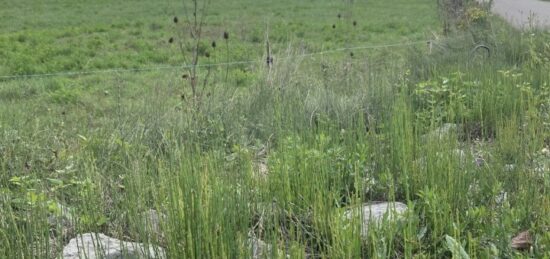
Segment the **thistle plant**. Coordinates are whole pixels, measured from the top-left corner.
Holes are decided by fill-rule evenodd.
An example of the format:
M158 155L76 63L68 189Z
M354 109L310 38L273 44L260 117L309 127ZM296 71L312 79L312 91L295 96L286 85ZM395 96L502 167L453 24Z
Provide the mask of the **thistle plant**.
M227 61L225 62L229 63L229 33L226 31L223 32L223 37L226 47L226 57ZM229 64L226 65L225 83L227 83L228 76L229 70Z
M169 38L169 43L174 43L178 44L179 50L184 64L184 73L182 77L189 85L191 89L192 99L192 104L198 104L205 91L211 72L210 66L207 73L203 78L199 78L199 60L203 57L207 59L210 58L210 52L204 51L200 48L203 40L203 31L210 4L210 0L198 1L200 0L192 0L189 4L187 1L183 1L184 19L182 23L177 16L172 19L176 29L176 37ZM215 49L215 42L212 42L212 48ZM182 100L185 100L185 95L182 93ZM200 80L203 80L201 87Z

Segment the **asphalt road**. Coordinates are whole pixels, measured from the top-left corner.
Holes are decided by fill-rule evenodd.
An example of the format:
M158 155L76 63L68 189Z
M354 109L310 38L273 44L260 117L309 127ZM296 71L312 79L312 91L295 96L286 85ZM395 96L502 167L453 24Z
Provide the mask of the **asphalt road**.
M550 29L550 2L538 0L493 0L492 11L506 19L514 26L521 29L528 28L532 26L540 28ZM482 2L486 2L489 0L479 0Z

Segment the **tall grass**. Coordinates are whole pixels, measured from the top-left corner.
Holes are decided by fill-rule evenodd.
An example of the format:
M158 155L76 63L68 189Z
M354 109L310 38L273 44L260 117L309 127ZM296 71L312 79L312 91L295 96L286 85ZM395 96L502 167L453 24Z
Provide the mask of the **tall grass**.
M269 72L260 67L253 71L254 79L249 87L234 88L220 83L215 86L200 112L185 105L174 94L179 82L172 79L160 80L131 93L123 85L131 79L118 75L118 87L88 96L75 92L67 98L58 98L60 79L28 79L23 88L15 81L5 82L0 95L7 105L0 105L0 209L0 258L54 257L75 233L100 232L123 239L151 243L166 248L170 258L241 258L251 256L251 237L259 238L273 247L262 256L269 258L360 258L449 258L453 256L445 237L450 235L471 257L550 257L549 155L543 151L550 143L549 99L550 93L547 35L537 31L535 36L512 31L494 31L494 56L475 63L468 58L471 44L467 39L454 43L462 48L429 54L425 50L411 49L404 62L375 63L362 60L329 58L312 61L296 58L297 48L291 47ZM372 227L367 236L361 236L361 219L345 220L343 214L347 210L372 201L401 201L410 207L403 219ZM520 252L510 248L511 236L528 229L535 238L531 250ZM151 209L163 214L158 234L142 215ZM448 123L458 125L447 133L434 135L433 131ZM263 162L268 172L259 172ZM69 222L57 221L64 215Z

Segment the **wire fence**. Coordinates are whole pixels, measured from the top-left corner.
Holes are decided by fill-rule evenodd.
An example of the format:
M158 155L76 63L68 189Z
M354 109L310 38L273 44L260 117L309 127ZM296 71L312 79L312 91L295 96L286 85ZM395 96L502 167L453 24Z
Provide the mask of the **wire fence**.
M74 71L64 71L49 73L26 74L20 75L4 75L0 76L0 79L8 80L12 80L32 78L55 77L62 76L70 76L114 73L135 72L182 69L190 68L194 65L187 64L183 65L165 65L137 68L116 68L100 70ZM278 59L279 61L300 58L304 58L341 52L357 50L376 49L403 47L424 44L428 44L431 40L420 41L406 42L372 45L341 48L316 52L299 54ZM244 60L240 61L235 61L218 63L198 64L195 67L211 67L230 66L261 63L264 61L258 60Z

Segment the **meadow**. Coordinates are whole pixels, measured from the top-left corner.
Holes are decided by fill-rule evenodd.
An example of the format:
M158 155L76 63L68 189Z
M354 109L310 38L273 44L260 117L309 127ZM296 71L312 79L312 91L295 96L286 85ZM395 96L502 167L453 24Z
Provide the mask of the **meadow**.
M57 258L69 240L82 233L102 233L122 240L147 243L166 250L167 258L550 258L550 35L534 29L517 31L475 4L447 32L436 0L312 1L212 0L205 13L201 8L195 15L204 22L198 42L188 30L193 22L193 1L128 1L6 0L0 12L0 258ZM346 213L377 202L402 202L408 208L398 219L387 217L364 233L362 216L347 218ZM511 244L514 237L527 231L527 245L519 248ZM250 240L261 240L268 248L259 255ZM145 215L153 210L161 215L158 224L152 224Z

